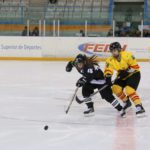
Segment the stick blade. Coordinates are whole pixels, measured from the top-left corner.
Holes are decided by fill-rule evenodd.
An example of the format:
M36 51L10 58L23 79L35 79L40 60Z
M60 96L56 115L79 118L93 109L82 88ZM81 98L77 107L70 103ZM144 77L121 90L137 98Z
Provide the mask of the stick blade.
M80 104L81 104L85 101L84 100L80 100L77 95L75 98L77 103Z

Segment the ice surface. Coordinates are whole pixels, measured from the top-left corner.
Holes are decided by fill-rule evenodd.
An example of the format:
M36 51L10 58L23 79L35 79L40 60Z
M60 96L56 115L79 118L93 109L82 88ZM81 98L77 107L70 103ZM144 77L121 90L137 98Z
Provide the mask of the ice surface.
M65 62L30 62L0 61L0 136L0 150L150 150L150 95L150 63L140 63L142 71L142 78L138 92L142 98L147 113L147 117L138 119L135 116L134 108L128 113L128 117L124 119L120 118L114 109L97 95L95 105L96 112L94 117L84 117L82 113L85 107L86 106L79 105L74 102L68 115L65 114L64 111L69 102L72 95L75 89L75 82L81 76L74 70L70 73L65 73ZM49 130L45 131L43 129L45 125L49 125Z

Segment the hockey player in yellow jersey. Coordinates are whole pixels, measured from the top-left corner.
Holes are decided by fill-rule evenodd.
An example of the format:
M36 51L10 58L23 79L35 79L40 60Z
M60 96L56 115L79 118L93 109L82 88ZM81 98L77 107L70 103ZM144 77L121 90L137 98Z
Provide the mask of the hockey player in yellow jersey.
M143 115L145 112L144 108L143 108L141 100L139 96L136 91L138 87L141 77L140 68L135 58L131 52L125 51L121 51L121 47L120 43L116 42L112 43L111 43L109 48L112 55L112 56L107 59L106 62L105 72L104 73L106 78L107 84L112 85L112 89L115 95L121 99L124 103L124 109L127 110L132 105L130 101L131 100L134 104L136 108L136 115L139 116ZM115 70L116 72L117 70L117 76L113 84L112 83L111 78Z

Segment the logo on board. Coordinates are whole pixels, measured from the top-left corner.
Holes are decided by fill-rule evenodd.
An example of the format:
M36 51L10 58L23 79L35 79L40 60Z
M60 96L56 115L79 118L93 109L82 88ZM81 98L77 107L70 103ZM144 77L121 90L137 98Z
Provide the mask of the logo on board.
M109 46L110 44L105 43L107 44L93 43L84 43L78 46L78 48L79 50L87 54L91 55L95 54L93 55L101 56L106 53L109 53ZM123 45L122 50L125 51L127 47L127 45Z

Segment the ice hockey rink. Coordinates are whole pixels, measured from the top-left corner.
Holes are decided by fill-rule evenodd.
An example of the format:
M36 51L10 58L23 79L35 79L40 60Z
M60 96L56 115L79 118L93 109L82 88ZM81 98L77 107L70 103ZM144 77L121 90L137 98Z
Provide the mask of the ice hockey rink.
M82 113L85 109L85 105L78 105L75 100L68 115L65 114L65 110L76 87L75 86L76 80L81 76L74 70L70 73L65 72L65 68L66 62L47 62L17 61L0 61L0 150L149 150L150 148L150 63L140 63L142 74L142 78L138 92L142 98L146 111L146 117L142 118L136 118L134 107L128 113L126 118L120 118L117 112L108 104L103 100L98 95L94 97L95 101L95 116L91 117L84 117ZM50 128L46 131L43 129L46 124ZM104 68L103 67L103 63L99 64ZM80 90L78 94L80 95Z

